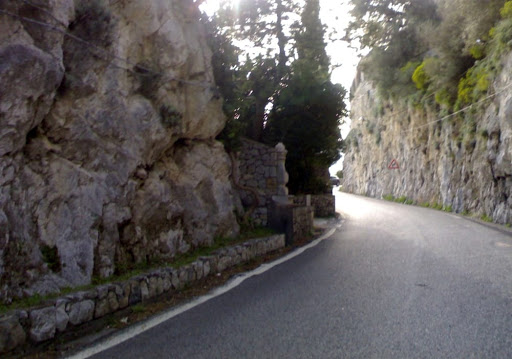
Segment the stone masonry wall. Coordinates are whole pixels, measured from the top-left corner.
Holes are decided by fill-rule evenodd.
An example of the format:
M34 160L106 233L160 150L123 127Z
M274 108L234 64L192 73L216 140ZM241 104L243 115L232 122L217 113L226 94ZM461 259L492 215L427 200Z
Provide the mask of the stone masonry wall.
M311 195L311 204L315 211L315 217L329 217L334 216L336 212L335 209L335 196L330 194L324 194L320 195Z
M314 213L314 208L310 206L297 206L293 208L293 241L301 240L306 238L312 234L313 227Z
M323 194L321 195L309 195L295 196L291 196L294 204L308 206L312 206L314 209L314 217L330 217L335 215L335 196L330 194Z
M218 250L208 257L202 257L190 264L177 269L168 267L159 269L137 276L125 281L103 285L87 291L78 292L48 301L38 307L24 310L15 310L0 316L0 354L8 352L26 344L36 344L53 338L59 333L127 307L150 299L163 294L180 290L186 285L206 277L213 273L221 272L240 263L279 249L285 247L285 235L276 235L265 238L251 240L238 245Z
M277 170L277 150L261 143L247 139L242 140L242 147L238 155L240 177L238 181L241 186L255 189L258 193L259 207L253 212L253 220L255 224L265 226L267 222L268 213L267 208L271 204L273 196L278 195ZM254 200L250 191L242 190L240 196L245 207L251 206Z

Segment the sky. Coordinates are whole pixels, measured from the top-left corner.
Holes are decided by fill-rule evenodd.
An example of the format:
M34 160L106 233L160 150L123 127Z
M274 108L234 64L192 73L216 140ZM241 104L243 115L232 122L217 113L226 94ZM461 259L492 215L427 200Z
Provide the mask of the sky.
M359 61L356 50L350 48L346 42L340 40L331 43L326 37L327 47L327 52L331 59L331 63L338 66L334 68L331 79L335 83L339 83L343 85L347 91L347 96L356 73L356 68ZM321 12L321 21L328 27L328 31L336 28L337 34L336 38L341 38L350 20L349 10L350 12L349 0L320 0ZM210 15L215 12L219 5L219 0L208 0L201 5L201 9ZM341 126L341 134L344 139L350 130L350 120L346 117L345 124ZM330 172L333 176L338 171L342 169L342 160L330 167ZM237 0L230 0L235 3Z
M334 69L331 78L334 83L339 83L343 85L347 91L347 97L356 74L357 66L359 62L359 58L356 50L349 47L347 42L341 41L335 42L328 42L327 51L331 59L331 63L341 65L338 68ZM349 0L320 0L321 12L321 21L330 28L334 28L338 30L338 38L343 36L344 30L350 21L349 10L350 12ZM350 119L346 118L344 123L341 127L341 134L344 139L350 130ZM343 156L339 161L330 168L331 175L334 175L343 168ZM347 99L347 105L350 105Z

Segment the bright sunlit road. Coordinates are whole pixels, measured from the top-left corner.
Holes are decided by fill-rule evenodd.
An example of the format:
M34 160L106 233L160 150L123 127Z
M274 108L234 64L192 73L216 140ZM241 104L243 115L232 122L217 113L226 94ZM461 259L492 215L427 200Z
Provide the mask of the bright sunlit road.
M341 193L338 197L338 209L344 214L344 223L332 236L302 254L260 275L250 278L234 289L98 355L93 358L394 358L512 358L512 238L510 233L493 229L457 216L433 210L390 203Z

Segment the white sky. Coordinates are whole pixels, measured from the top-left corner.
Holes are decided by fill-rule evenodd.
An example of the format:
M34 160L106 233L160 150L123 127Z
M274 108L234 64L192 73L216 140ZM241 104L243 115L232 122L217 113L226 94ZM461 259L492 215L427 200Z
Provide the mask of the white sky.
M340 66L334 69L332 75L332 81L343 85L347 91L347 96L356 73L356 68L359 61L356 50L349 48L347 43L341 40L330 43L328 38L326 38L327 44L327 52L331 59L331 64ZM321 20L328 28L328 33L334 29L338 32L334 37L339 38L343 37L344 31L350 20L349 10L350 12L349 0L320 0L321 10ZM202 10L209 14L214 13L218 8L219 0L208 0L200 6ZM341 132L344 139L350 130L350 120L346 118L346 124L341 127ZM333 175L342 168L342 159L339 162L331 167L330 171ZM230 0L235 2L238 0Z

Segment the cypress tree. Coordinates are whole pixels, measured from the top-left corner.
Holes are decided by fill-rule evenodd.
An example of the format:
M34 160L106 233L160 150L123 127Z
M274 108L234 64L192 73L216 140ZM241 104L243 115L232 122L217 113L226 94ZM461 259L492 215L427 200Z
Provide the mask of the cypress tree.
M285 86L280 92L278 100L274 105L266 130L268 142L275 143L280 141L284 143L288 151L287 170L290 175L289 187L292 193L322 193L328 188L328 168L339 159L342 143L339 128L341 117L347 113L344 101L345 91L340 85L333 84L330 80L329 66L330 62L325 49L324 28L320 20L320 8L318 0L307 0L301 16L302 23L295 33L295 49L298 57L291 65L290 77Z

